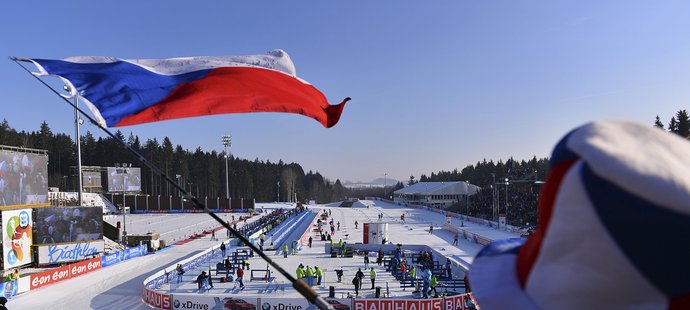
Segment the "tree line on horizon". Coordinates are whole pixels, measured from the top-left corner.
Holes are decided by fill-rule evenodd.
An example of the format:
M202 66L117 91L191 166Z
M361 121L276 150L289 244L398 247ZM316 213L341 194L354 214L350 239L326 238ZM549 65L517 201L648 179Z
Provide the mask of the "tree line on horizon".
M678 111L671 118L666 129L658 114L656 117L654 122L654 126L656 127L678 135L682 137L690 139L690 117L687 110L683 109Z
M429 175L423 174L417 179L412 174L406 185L401 182L382 188L345 188L338 178L334 183L317 172L305 171L298 163L284 163L281 159L276 163L257 159L251 160L237 158L230 154L228 158L230 198L253 198L259 201L276 201L280 190L281 201L294 201L295 193L298 201L316 200L320 203L337 201L350 197L363 198L370 196L392 195L393 191L418 182L463 181L482 187L489 187L493 184L503 182L507 179L511 181L543 181L549 173L548 157L526 160L516 160L511 157L504 162L484 159L459 170L433 172ZM170 138L166 137L160 142L155 138L142 142L138 136L131 134L127 137L119 130L114 134L150 160L174 179L176 175L180 175L180 184L197 197L225 197L225 160L223 152L204 151L198 146L193 152L185 149L179 144L174 146ZM41 124L39 130L30 132L15 131L5 118L0 125L0 144L12 146L47 150L49 155L48 173L50 186L73 191L77 188L74 168L76 164L76 145L71 136L63 133L53 133L46 121ZM89 166L111 167L118 163L129 162L136 166L142 165L112 137L96 138L88 131L81 137L82 165ZM176 190L161 177L154 174L146 167L141 167L142 194L177 196ZM669 121L668 132L690 138L690 118L686 110L679 110ZM653 126L665 129L658 115Z
M280 190L280 201L294 201L295 193L298 200L303 202L313 199L320 203L341 200L347 197L353 197L353 193L343 186L339 180L332 182L318 172L306 171L297 163L285 163L281 160L276 163L257 159L252 160L241 159L230 154L228 158L230 198L253 198L257 201L276 201ZM155 138L149 139L142 143L138 136L131 134L127 138L119 129L114 134L150 160L174 180L180 175L179 184L197 197L226 197L225 172L225 158L223 152L204 151L199 146L193 151L186 150L180 145L174 145L171 139L165 136L161 142ZM62 133L53 133L48 124L43 121L38 131L27 132L14 130L5 118L0 125L0 144L11 146L47 150L49 155L48 174L49 186L59 188L64 191L75 191L77 187L75 166L77 162L76 144L70 135ZM141 167L142 194L178 196L177 190L162 178L143 165L114 139L110 137L96 137L88 131L81 138L82 166L112 167L119 163L132 163L132 167Z

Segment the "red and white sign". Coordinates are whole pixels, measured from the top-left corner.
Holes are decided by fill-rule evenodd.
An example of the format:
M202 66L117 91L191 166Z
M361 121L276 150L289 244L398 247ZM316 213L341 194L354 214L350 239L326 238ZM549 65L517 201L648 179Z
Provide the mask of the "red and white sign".
M42 272L36 274L32 274L30 278L30 289L34 290L33 289L58 282L70 278L69 266L65 266L57 268L48 271Z
M143 295L142 300L149 305L154 307L159 308L170 310L172 309L172 298L170 294L166 294L157 292L144 287Z
M100 269L102 261L100 257L99 257L68 265L70 272L70 277L74 277Z
M79 276L96 270L101 268L101 258L99 257L53 269L43 272L31 275L30 282L30 289L33 289L65 280L70 278Z
M383 300L379 299L369 300L362 300L354 299L354 310L444 310L443 305L443 299L440 298L436 299L405 299Z

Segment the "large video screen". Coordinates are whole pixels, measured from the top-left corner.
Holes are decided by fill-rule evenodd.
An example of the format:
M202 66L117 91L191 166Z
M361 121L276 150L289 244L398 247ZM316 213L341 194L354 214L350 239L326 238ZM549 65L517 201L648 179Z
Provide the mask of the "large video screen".
M126 191L129 192L141 191L141 173L140 168L136 167L125 168L107 167L108 192L123 192L123 180L126 184Z
M36 208L34 219L35 226L33 236L34 244L46 244L100 240L103 238L103 219L102 208L98 207L46 207L42 208Z
M82 172L82 183L84 188L100 188L102 187L101 180L101 173L99 172Z
M47 170L48 160L48 156L43 154L38 154L7 150L0 150L0 207L39 204L43 204L47 203L48 184L48 175Z

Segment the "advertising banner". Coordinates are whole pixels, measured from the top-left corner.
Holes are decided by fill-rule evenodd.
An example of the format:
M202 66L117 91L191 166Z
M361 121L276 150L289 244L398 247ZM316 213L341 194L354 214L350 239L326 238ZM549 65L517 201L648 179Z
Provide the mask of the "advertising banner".
M310 307L310 303L306 299L294 298L260 298L261 305L261 309L281 310L285 310L289 309L294 310L306 310Z
M104 251L104 241L96 241L94 242L87 242L67 244L57 244L38 247L39 257L39 264L50 264L73 261L88 259L97 254Z
M156 308L160 308L170 310L172 309L172 298L170 294L160 293L144 287L143 299L144 302L149 305ZM199 309L205 309L203 308L196 308Z
M118 263L122 261L121 258L121 253L119 252L115 252L117 253L113 253L101 256L102 263L102 267L107 267Z
M0 208L12 206L33 205L41 204L47 206L48 184L48 175L47 171L48 161L48 156L45 154L29 153L19 151L5 150L0 150Z
M124 249L124 260L125 260L145 255L147 250L147 246L146 245L143 245L134 247Z
M353 302L354 310L444 310L443 305L443 299L439 298L437 299L399 299L385 300L381 299L365 300L355 299Z
M31 209L19 209L21 210L2 211L2 234L4 266L5 270L28 264L32 262L31 248L32 242L32 228Z
M103 227L102 223L103 211L101 207L46 207L44 208L37 208L35 216L36 229L34 229L34 244L48 244L68 242L89 241L101 240L103 237Z
M465 298L469 298L468 295L464 294L465 295L458 295L444 298L444 310L448 310L451 309L455 310L456 309L460 310L460 309L464 310L465 309L464 304L465 306L464 300Z
M99 257L75 263L69 265L70 277L76 277L96 270L101 269L102 266L100 257Z
M204 295L193 295L173 294L172 310L185 309L204 309L213 310L236 309L248 310L255 309L259 309L257 306L257 299L249 297L242 298L222 296Z
M141 173L140 168L136 167L123 168L111 167L107 167L107 176L108 192L121 192L124 190L128 192L132 192L141 191ZM123 184L126 186L123 188Z
M33 289L58 282L70 278L70 270L69 266L65 266L57 268L35 274L32 274L30 280L30 289Z
M0 284L0 296L8 298L17 294L17 287L18 285L16 280L12 281L8 281Z

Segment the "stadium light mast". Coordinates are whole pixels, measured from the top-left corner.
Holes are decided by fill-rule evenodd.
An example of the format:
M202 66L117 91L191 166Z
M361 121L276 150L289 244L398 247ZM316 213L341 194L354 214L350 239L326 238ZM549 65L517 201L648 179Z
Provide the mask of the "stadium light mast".
M467 180L465 181L466 185L466 216L469 216L469 184L470 186L469 180ZM461 226L464 226L464 222L461 222Z
M505 190L506 208L506 224L507 226L508 209L508 192L509 180L507 177L505 180Z
M384 188L383 186L384 191L382 192L384 192L383 199L386 199L387 192L386 188L387 182L387 173L384 173Z
M123 242L127 247L127 242L126 219L126 176L128 173L127 167L131 167L131 163L122 163L121 166L120 173L122 174L123 186L123 202L122 206L123 224ZM118 166L118 164L115 165Z
M74 102L75 106L74 112L75 132L75 139L77 158L77 172L78 182L77 180L78 188L78 205L82 207L83 195L82 172L81 158L80 143L80 126L83 122L78 113L79 99L79 92L75 90ZM67 92L71 90L69 86L64 86L64 88Z
M222 142L224 146L225 167L226 189L226 198L228 199L230 198L229 193L229 181L228 160L228 156L227 149L231 144L231 136L229 135L225 135L223 136L222 137Z
M493 220L497 221L498 219L497 220L496 196L496 186L495 173L491 173L493 181L492 188L492 210Z

